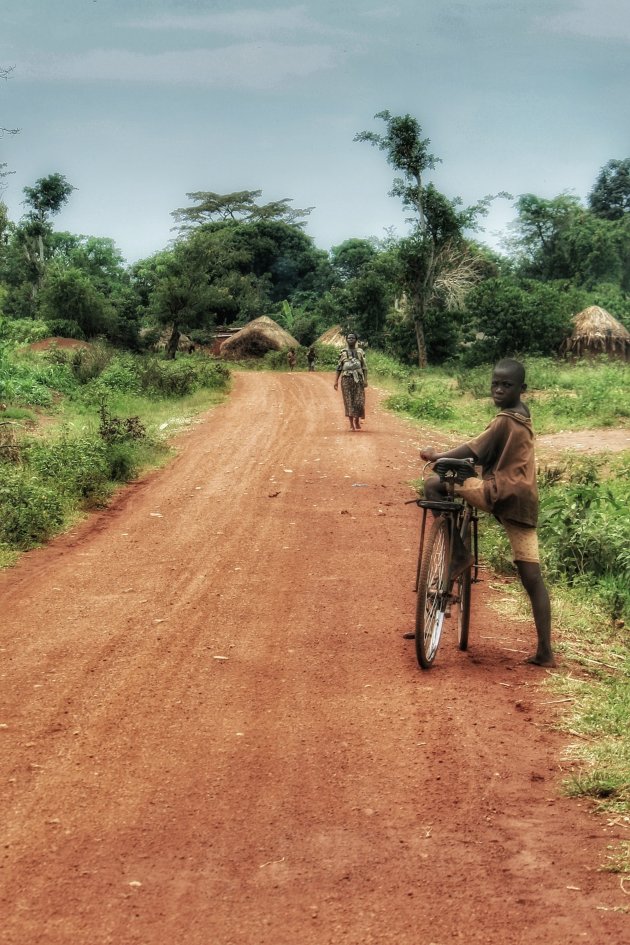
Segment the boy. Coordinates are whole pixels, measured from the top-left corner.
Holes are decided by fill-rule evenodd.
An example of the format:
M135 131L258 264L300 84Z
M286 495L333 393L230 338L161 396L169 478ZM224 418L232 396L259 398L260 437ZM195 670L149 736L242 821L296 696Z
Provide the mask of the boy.
M545 667L555 666L551 643L551 621L549 597L540 569L536 527L538 510L538 499L531 419L529 410L521 399L521 394L526 391L525 370L520 362L505 358L494 367L491 383L491 397L500 411L483 433L469 442L444 453L429 448L421 451L421 457L430 463L445 457L461 459L471 457L482 467L482 479L470 478L455 489L472 505L484 511L493 513L505 528L512 548L513 559L523 586L530 600L537 633L537 650L526 662ZM425 482L425 496L429 499L444 499L447 487L435 475ZM462 544L453 573L458 573L471 563Z

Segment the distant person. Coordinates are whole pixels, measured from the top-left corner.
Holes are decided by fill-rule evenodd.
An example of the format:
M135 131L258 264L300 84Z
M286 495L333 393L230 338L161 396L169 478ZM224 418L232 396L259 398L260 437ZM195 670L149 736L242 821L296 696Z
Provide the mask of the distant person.
M357 346L357 335L351 331L346 338L346 346L340 353L334 385L334 390L338 389L340 377L345 414L349 421L351 431L357 431L361 429L360 421L365 419L365 390L367 386L367 366L363 350Z
M307 352L307 359L309 373L315 370L316 354L314 346L310 346Z
M537 633L537 650L526 662L546 667L555 665L551 644L551 617L549 596L541 573L537 536L538 498L534 452L534 438L529 409L521 400L521 394L526 391L524 366L518 361L506 359L496 363L491 380L491 396L499 412L485 430L477 437L444 453L428 448L421 450L421 458L432 463L444 458L464 459L469 457L482 467L482 478L473 477L454 487L457 494L463 495L468 503L495 516L503 526L511 545L513 559L523 586L530 600ZM439 500L446 498L446 485L435 474L425 482L425 498ZM471 559L460 538L460 547L454 549L453 576L470 565Z
M296 365L296 355L295 351L292 347L288 352L287 358L290 371L293 371Z

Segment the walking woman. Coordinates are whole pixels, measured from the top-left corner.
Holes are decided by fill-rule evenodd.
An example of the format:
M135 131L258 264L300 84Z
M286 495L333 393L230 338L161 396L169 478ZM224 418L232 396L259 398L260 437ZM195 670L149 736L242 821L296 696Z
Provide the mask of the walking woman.
M360 421L365 418L365 388L367 388L367 367L363 350L357 346L357 336L351 331L346 337L347 346L341 352L336 370L334 389L337 391L340 377L345 413L349 420L351 430L361 430L361 425Z

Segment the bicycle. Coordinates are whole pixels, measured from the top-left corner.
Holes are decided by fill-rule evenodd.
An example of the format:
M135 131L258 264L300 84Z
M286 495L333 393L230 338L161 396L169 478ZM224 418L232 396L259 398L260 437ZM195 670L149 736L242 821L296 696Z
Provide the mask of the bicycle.
M464 498L455 494L455 486L476 475L472 461L446 458L433 463L433 470L447 486L448 499L440 500L415 499L411 501L423 509L416 581L417 600L416 605L415 638L416 657L421 668L427 670L432 666L440 643L444 620L455 615L457 622L457 641L459 650L465 651L468 646L472 584L478 582L478 512ZM449 578L455 528L459 532L465 547L473 550L474 562L454 579ZM425 539L427 512L437 512L432 529Z

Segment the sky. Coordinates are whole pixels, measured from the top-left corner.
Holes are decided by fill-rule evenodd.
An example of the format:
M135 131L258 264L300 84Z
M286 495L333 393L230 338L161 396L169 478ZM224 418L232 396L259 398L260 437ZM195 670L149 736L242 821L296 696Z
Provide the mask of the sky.
M11 172L2 197L16 223L24 211L23 188L52 173L62 173L76 189L55 221L56 229L113 239L128 263L166 248L174 237L172 210L190 205L187 192L261 190L263 203L290 197L296 208L313 207L305 229L319 248L328 249L348 239L404 235L408 229L399 200L388 195L394 175L382 151L353 139L360 131L385 131L377 111L413 115L441 162L430 178L446 195L470 205L489 194L507 192L515 198L495 200L478 238L497 248L515 217L514 201L523 192L549 198L568 191L584 201L606 162L630 157L630 4L623 0L305 0L0 0L0 67L12 70L0 87L0 127L21 131L0 136L0 159Z

